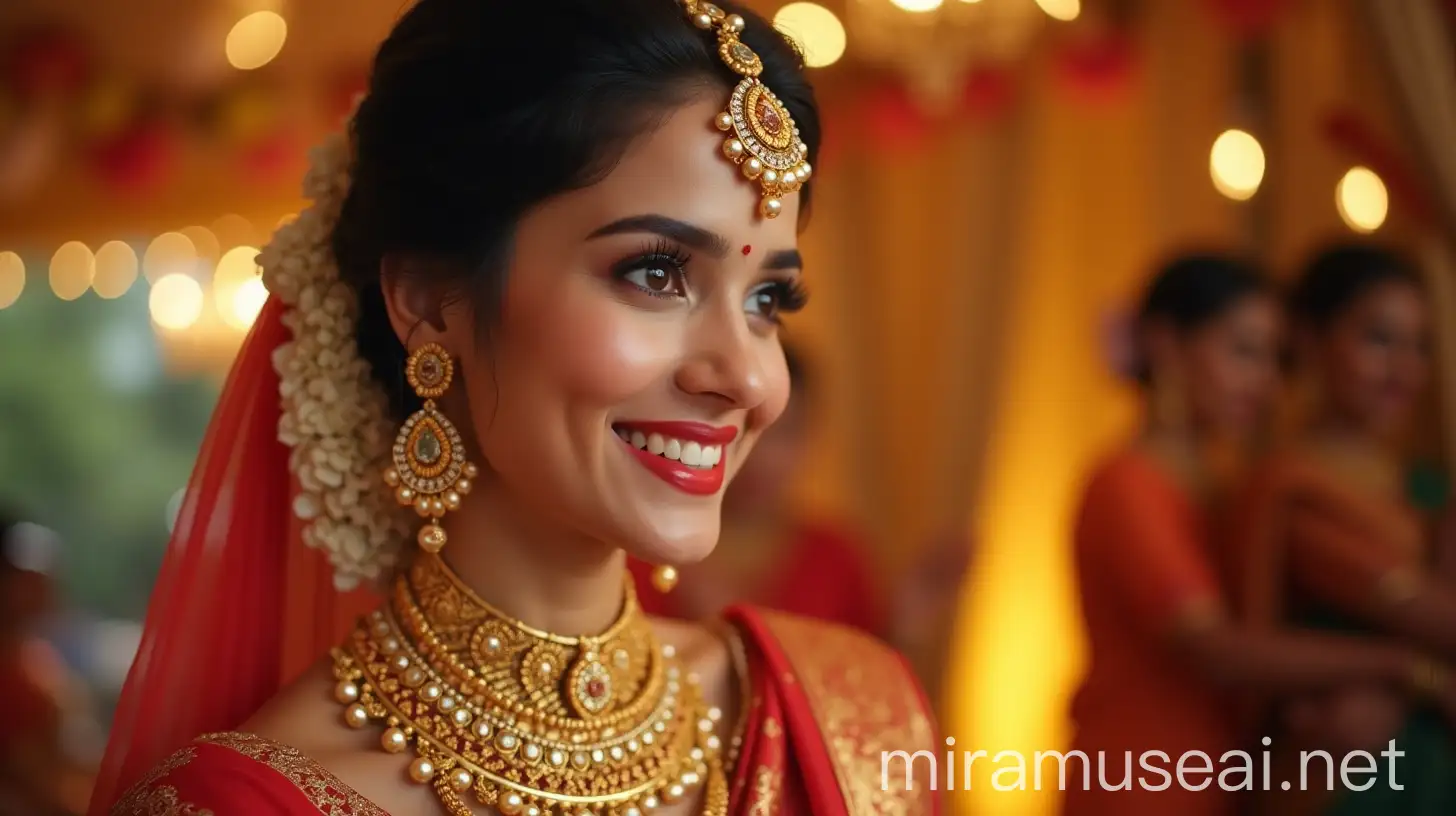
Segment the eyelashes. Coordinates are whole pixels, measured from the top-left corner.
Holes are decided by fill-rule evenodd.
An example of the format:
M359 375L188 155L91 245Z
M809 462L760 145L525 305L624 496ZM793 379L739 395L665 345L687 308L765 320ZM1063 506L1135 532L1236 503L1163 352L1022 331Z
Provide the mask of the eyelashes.
M611 270L613 278L651 297L668 299L689 298L689 284L691 277L687 269L692 259L691 254L678 243L659 236L631 256L615 264ZM751 289L744 305L746 311L775 323L779 323L779 316L800 311L807 305L809 294L805 285L795 276L787 276L762 282Z

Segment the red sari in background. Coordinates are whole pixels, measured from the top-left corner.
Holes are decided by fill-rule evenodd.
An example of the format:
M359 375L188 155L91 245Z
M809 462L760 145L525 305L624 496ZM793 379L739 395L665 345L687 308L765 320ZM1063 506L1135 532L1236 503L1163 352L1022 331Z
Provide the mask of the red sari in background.
M903 778L895 778L888 791L881 789L881 751L936 749L927 707L900 656L857 631L791 616L739 607L726 613L733 644L748 672L740 729L742 745L736 765L730 769L730 815L833 816L867 814L933 814L939 811L926 777L920 776L913 791L902 790ZM292 748L249 734L230 732L203 736L162 763L116 804L113 816L310 816L314 815L384 816L388 813L347 786L315 762Z
M1116 455L1098 467L1086 488L1075 532L1075 555L1082 607L1090 644L1090 667L1072 706L1076 730L1073 748L1092 758L1090 789L1083 789L1080 763L1068 762L1064 816L1219 816L1232 813L1234 794L1219 791L1216 782L1203 792L1183 789L1175 779L1167 791L1147 791L1137 782L1140 777L1156 787L1164 779L1139 767L1144 752L1164 751L1173 761L1158 760L1164 770L1175 771L1178 756L1200 750L1216 760L1226 751L1241 748L1233 725L1234 707L1179 662L1174 645L1178 631L1223 607L1215 559L1209 551L1208 520L1194 501L1159 464L1140 452L1130 451ZM1123 782L1125 753L1132 752L1132 790L1103 790L1097 763L1098 752L1105 752L1103 775L1109 787Z
M769 574L739 601L819 620L834 622L880 636L886 631L884 617L871 571L857 542L835 527L825 524L805 524L795 527L788 539L789 543ZM637 584L639 601L648 614L678 619L691 619L695 617L682 601L680 592L662 594L651 583L652 566L635 560L629 565Z

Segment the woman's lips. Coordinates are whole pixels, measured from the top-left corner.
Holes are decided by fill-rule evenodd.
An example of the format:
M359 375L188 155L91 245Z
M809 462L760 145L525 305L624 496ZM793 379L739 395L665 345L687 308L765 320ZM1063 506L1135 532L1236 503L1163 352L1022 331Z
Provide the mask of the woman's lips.
M731 426L715 426L704 423L667 421L627 421L614 424L613 429L639 461L652 473L682 491L694 495L712 495L721 489L724 481L723 448L737 436L738 428Z

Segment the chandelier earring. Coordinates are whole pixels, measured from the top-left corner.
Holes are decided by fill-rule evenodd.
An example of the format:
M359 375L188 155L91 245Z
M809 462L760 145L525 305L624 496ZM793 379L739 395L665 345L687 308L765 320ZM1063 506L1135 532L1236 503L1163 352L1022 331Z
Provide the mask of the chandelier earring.
M392 465L384 471L384 482L394 489L396 500L403 506L411 506L426 522L417 535L417 543L425 552L438 553L445 544L448 536L438 522L447 512L459 509L463 496L469 493L478 468L464 458L464 446L457 428L440 411L435 401L446 393L453 379L453 361L444 347L430 342L411 353L406 364L406 380L424 404L402 424L392 449Z

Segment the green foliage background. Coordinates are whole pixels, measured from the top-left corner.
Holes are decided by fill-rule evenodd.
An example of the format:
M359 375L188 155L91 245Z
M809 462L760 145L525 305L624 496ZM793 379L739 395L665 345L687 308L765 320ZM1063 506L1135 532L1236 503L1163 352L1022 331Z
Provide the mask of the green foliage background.
M0 311L0 501L12 512L56 529L65 541L60 574L69 604L101 616L139 619L167 542L167 503L186 483L218 391L218 383L202 378L176 379L161 372L160 348L152 337L147 307L148 287L138 284L121 299L106 301L91 293L69 303L54 297L34 270L45 267L33 262L25 292L13 306ZM108 354L120 342L136 349L130 359L142 357L154 373L119 384Z

